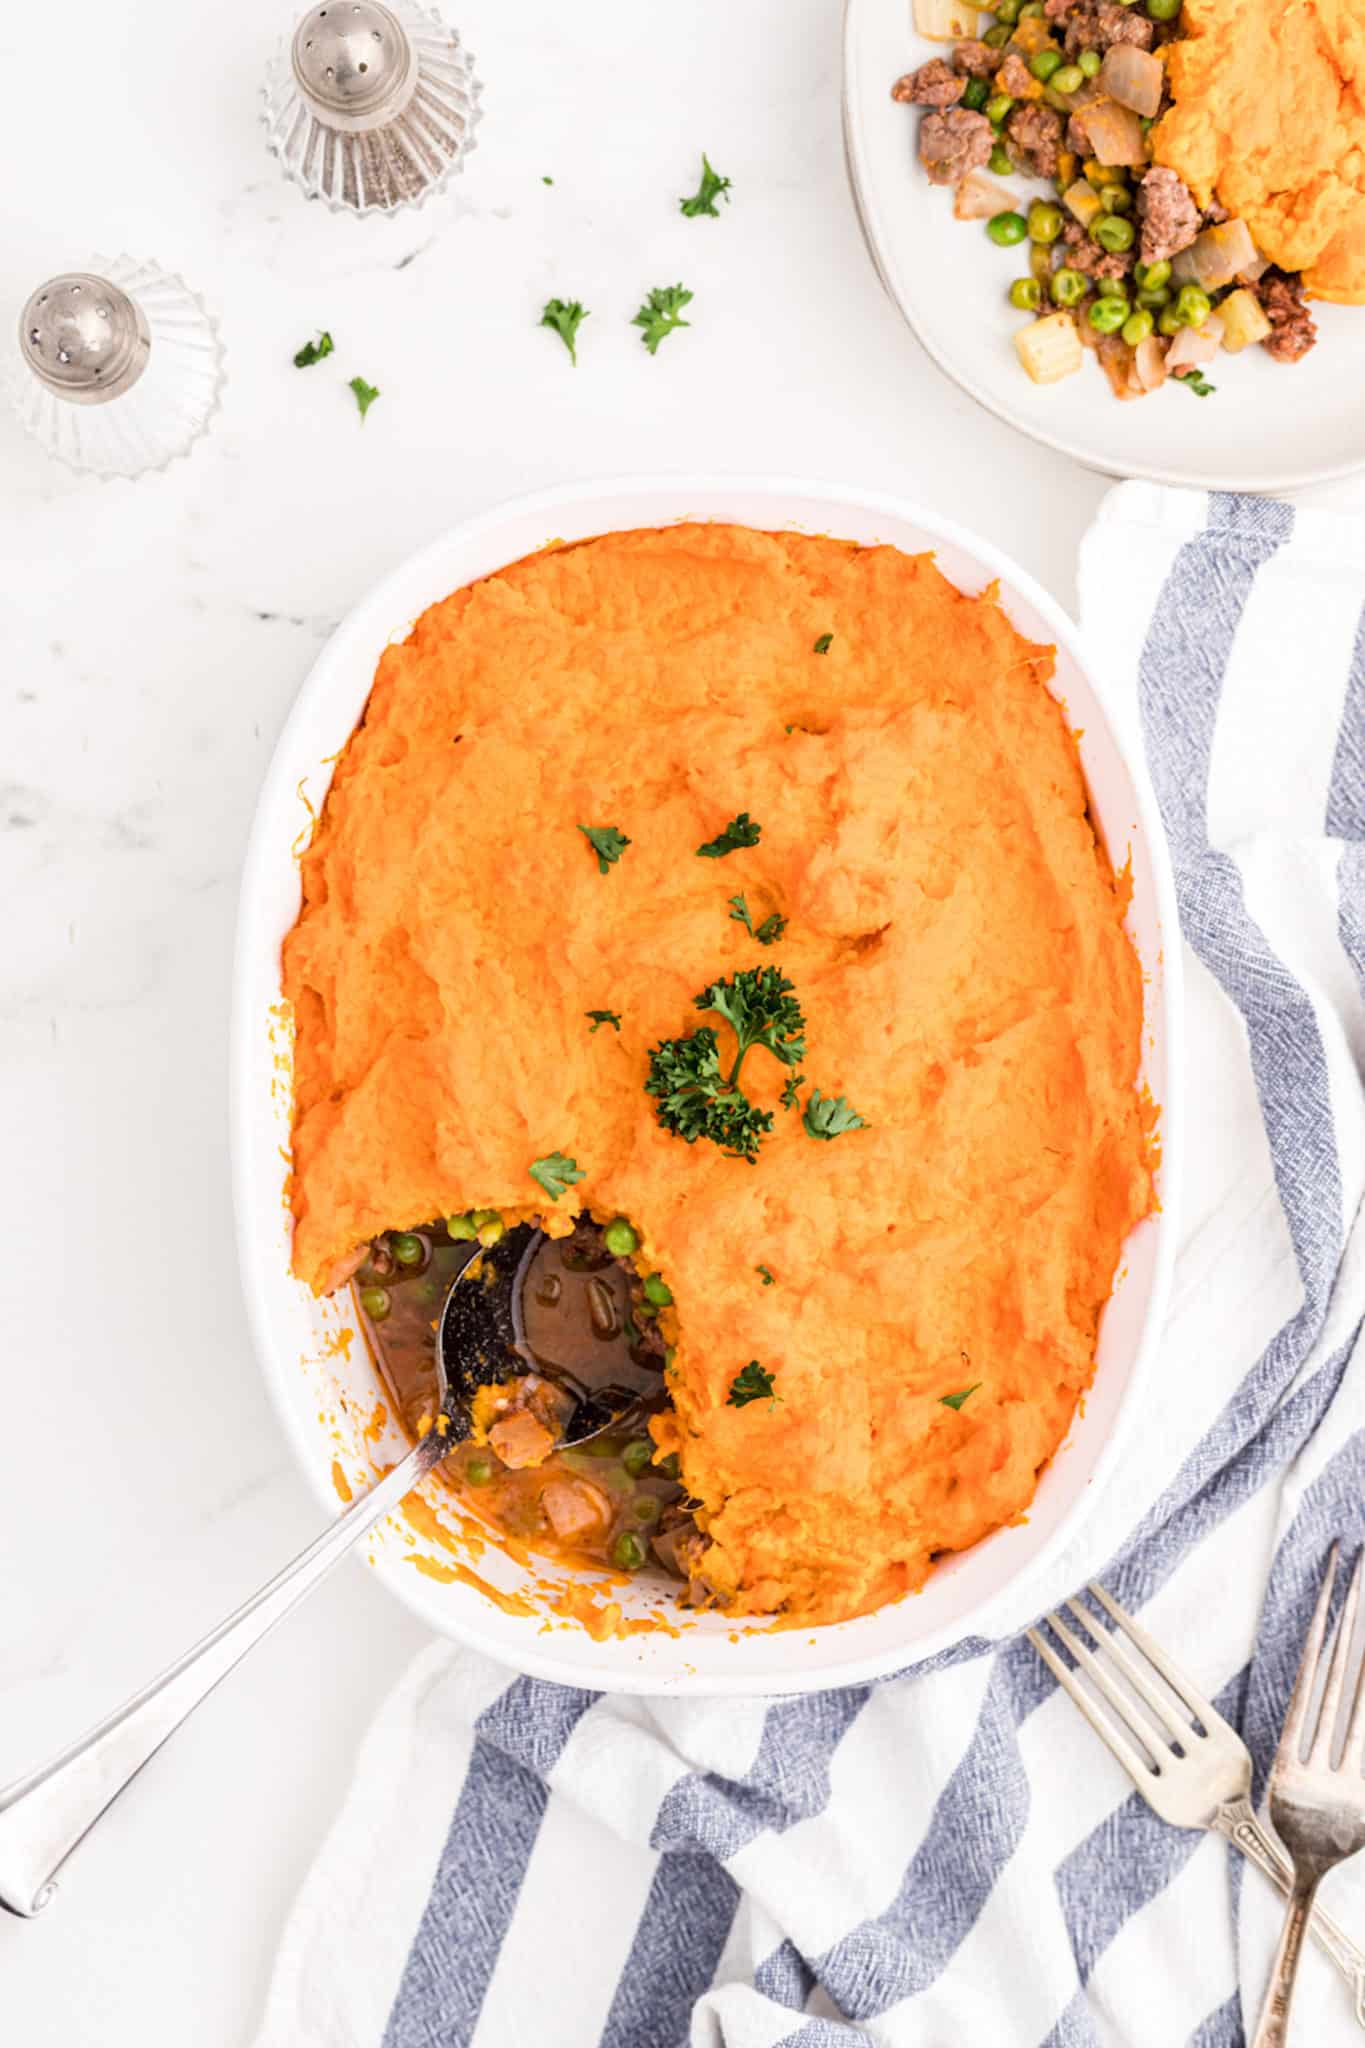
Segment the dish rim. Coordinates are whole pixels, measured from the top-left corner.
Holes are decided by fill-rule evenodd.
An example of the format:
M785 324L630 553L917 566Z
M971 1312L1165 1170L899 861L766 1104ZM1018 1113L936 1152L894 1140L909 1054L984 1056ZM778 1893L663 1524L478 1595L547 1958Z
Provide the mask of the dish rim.
M234 1229L253 1349L287 1441L319 1503L336 1511L326 1457L319 1457L320 1430L304 1420L271 1335L260 1241L248 1222L264 1191L248 1181L247 1119L255 1113L250 1050L260 1017L248 1009L248 958L257 941L248 926L262 880L279 858L265 828L280 798L295 796L288 742L333 690L333 672L387 606L392 636L410 630L411 620L398 618L397 589L452 552L520 519L536 518L552 535L557 515L628 497L660 500L656 512L634 526L679 524L691 517L752 526L752 520L688 509L695 501L724 494L757 498L772 506L771 532L794 532L792 501L828 507L834 537L840 511L904 522L921 530L935 547L957 548L1032 607L1074 664L1094 700L1133 788L1135 829L1149 859L1160 940L1160 1039L1166 1064L1161 1103L1161 1196L1151 1282L1128 1377L1108 1431L1082 1487L1038 1549L993 1590L968 1601L963 1613L899 1648L851 1656L807 1675L681 1672L662 1682L651 1672L609 1670L595 1689L650 1695L756 1697L814 1693L903 1671L990 1626L992 1613L1017 1602L1021 1586L1037 1580L1082 1526L1124 1446L1148 1381L1164 1318L1174 1264L1183 1121L1178 1051L1183 997L1178 918L1166 839L1144 761L1092 665L1079 629L1053 597L1001 549L914 500L881 491L775 474L683 473L591 479L504 499L455 524L397 563L359 598L315 656L277 737L255 808L240 884L233 959L229 1108ZM433 1630L530 1676L593 1690L595 1682L530 1627L515 1650L463 1620L438 1623L420 1598L421 1590L380 1560L374 1570L388 1589ZM787 1643L845 1623L781 1630ZM606 522L598 535L628 529ZM519 549L500 566L525 558Z
M1035 443L1071 459L1093 473L1121 479L1135 478L1180 488L1271 495L1282 494L1359 475L1365 466L1361 457L1285 471L1273 471L1232 480L1206 469L1117 460L1032 422L978 384L962 365L940 349L922 328L906 299L894 287L883 253L888 244L854 106L851 81L858 68L855 46L857 19L869 0L843 0L841 31L841 121L845 166L855 214L878 281L924 353L947 378L990 415Z

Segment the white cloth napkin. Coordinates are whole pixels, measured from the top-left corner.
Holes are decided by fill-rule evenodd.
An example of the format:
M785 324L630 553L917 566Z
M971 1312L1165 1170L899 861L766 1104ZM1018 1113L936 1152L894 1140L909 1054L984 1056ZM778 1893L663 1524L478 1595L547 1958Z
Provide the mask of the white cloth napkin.
M1237 2048L1255 2021L1280 1915L1271 1889L1216 1838L1173 1830L1154 1817L1023 1640L888 1681L800 1701L696 1702L600 1697L526 1680L444 1643L420 1656L366 1738L352 1787L286 1929L257 2048L679 2048L842 2048L861 2041L929 2048ZM1109 495L1082 549L1081 612L1117 706L1145 747L1174 856L1186 948L1188 1149L1178 1268L1159 1364L1122 1464L1079 1537L1013 1619L1021 1624L1096 1573L1160 1638L1249 1741L1261 1793L1328 1541L1365 1538L1365 1243L1359 1215L1365 1166L1365 522L1276 504L1124 484ZM1295 2039L1322 2048L1359 2039L1346 1990L1313 1951L1304 1962ZM1329 1878L1323 1899L1365 1944L1365 1866Z

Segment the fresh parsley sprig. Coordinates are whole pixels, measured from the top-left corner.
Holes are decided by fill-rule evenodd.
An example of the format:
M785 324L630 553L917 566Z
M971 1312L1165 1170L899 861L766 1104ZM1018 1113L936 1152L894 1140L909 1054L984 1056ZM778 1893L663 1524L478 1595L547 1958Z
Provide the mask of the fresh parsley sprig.
M775 1375L761 1365L757 1359L752 1359L732 1381L727 1397L727 1404L740 1408L760 1399L767 1399L773 1407L781 1397L775 1394Z
M727 205L732 181L716 172L703 152L701 182L695 195L679 200L682 215L692 218L706 216L718 218L719 212L714 200L725 196Z
M866 1121L848 1105L844 1097L822 1099L819 1087L813 1089L803 1115L803 1124L808 1134L813 1138L831 1141L838 1136L855 1129L866 1128Z
M772 913L755 928L743 892L728 899L731 906L730 915L731 920L741 922L749 933L761 944L770 945L781 937L786 928L787 920L776 912Z
M544 307L540 325L549 328L558 334L570 355L573 366L577 366L576 337L580 324L591 314L576 300L567 302L557 297L549 300Z
M585 1176L574 1159L557 1151L533 1161L528 1171L552 1200L557 1201L569 1187L582 1181Z
M804 1015L792 992L793 984L775 967L745 970L711 984L694 999L697 1009L720 1014L736 1033L737 1051L728 1075L721 1067L717 1034L709 1025L685 1036L662 1042L652 1053L645 1089L658 1103L656 1115L660 1126L690 1143L704 1137L732 1156L755 1161L762 1138L773 1128L773 1113L755 1108L739 1087L740 1071L749 1052L760 1045L786 1066L795 1066L805 1054Z
M615 826L588 826L580 824L578 828L588 840L597 858L600 873L606 875L613 864L619 860L626 847L633 842Z
M741 812L727 824L715 838L704 843L696 849L697 857L720 858L738 850L759 844L762 827L751 820L747 812Z
M680 285L652 289L632 320L632 324L642 329L642 341L651 355L655 355L662 339L679 327L689 327L691 323L681 317L682 309L692 301L693 293Z

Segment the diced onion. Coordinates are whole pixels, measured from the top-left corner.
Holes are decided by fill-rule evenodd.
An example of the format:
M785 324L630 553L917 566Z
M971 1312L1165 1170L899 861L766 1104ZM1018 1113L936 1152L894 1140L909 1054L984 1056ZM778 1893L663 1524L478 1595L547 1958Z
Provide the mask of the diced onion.
M1173 339L1166 357L1166 368L1169 375L1183 369L1200 366L1214 359L1223 341L1224 323L1220 316L1211 313L1200 328L1182 328Z
M1172 265L1173 276L1178 283L1193 282L1206 291L1216 290L1233 281L1242 270L1257 260L1258 253L1247 224L1239 219L1234 219L1206 229L1174 257Z
M914 0L914 24L917 32L926 39L938 42L952 42L978 37L979 11L975 5L963 4L963 0Z
M1108 167L1145 165L1148 161L1147 143L1138 114L1104 95L1077 109L1074 118L1080 122L1088 139L1092 154L1102 166Z
M1160 58L1149 52L1128 44L1118 44L1110 47L1105 54L1098 78L1099 85L1113 100L1142 117L1154 117L1160 105L1165 78L1165 70Z
M954 202L954 215L960 220L989 219L1002 212L1016 212L1020 210L1019 200L1014 192L974 170L957 185Z
M1144 391L1156 390L1165 380L1167 375L1166 351L1157 336L1151 334L1138 344L1134 352L1134 371Z

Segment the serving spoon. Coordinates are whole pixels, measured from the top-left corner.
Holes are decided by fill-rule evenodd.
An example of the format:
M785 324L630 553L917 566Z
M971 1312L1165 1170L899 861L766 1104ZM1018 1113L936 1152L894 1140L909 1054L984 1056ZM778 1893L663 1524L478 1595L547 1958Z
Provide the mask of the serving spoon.
M431 1427L393 1468L263 1588L124 1704L40 1768L0 1789L0 1906L21 1917L36 1917L55 1896L57 1875L69 1856L125 1787L203 1699L376 1522L396 1507L472 1429L470 1406L477 1387L532 1369L557 1382L575 1401L562 1441L579 1443L618 1422L645 1390L610 1381L594 1387L590 1376L542 1357L531 1343L523 1301L538 1253L548 1240L525 1224L508 1233L500 1245L478 1253L454 1279L442 1309L435 1350L439 1414L449 1418L446 1430Z

